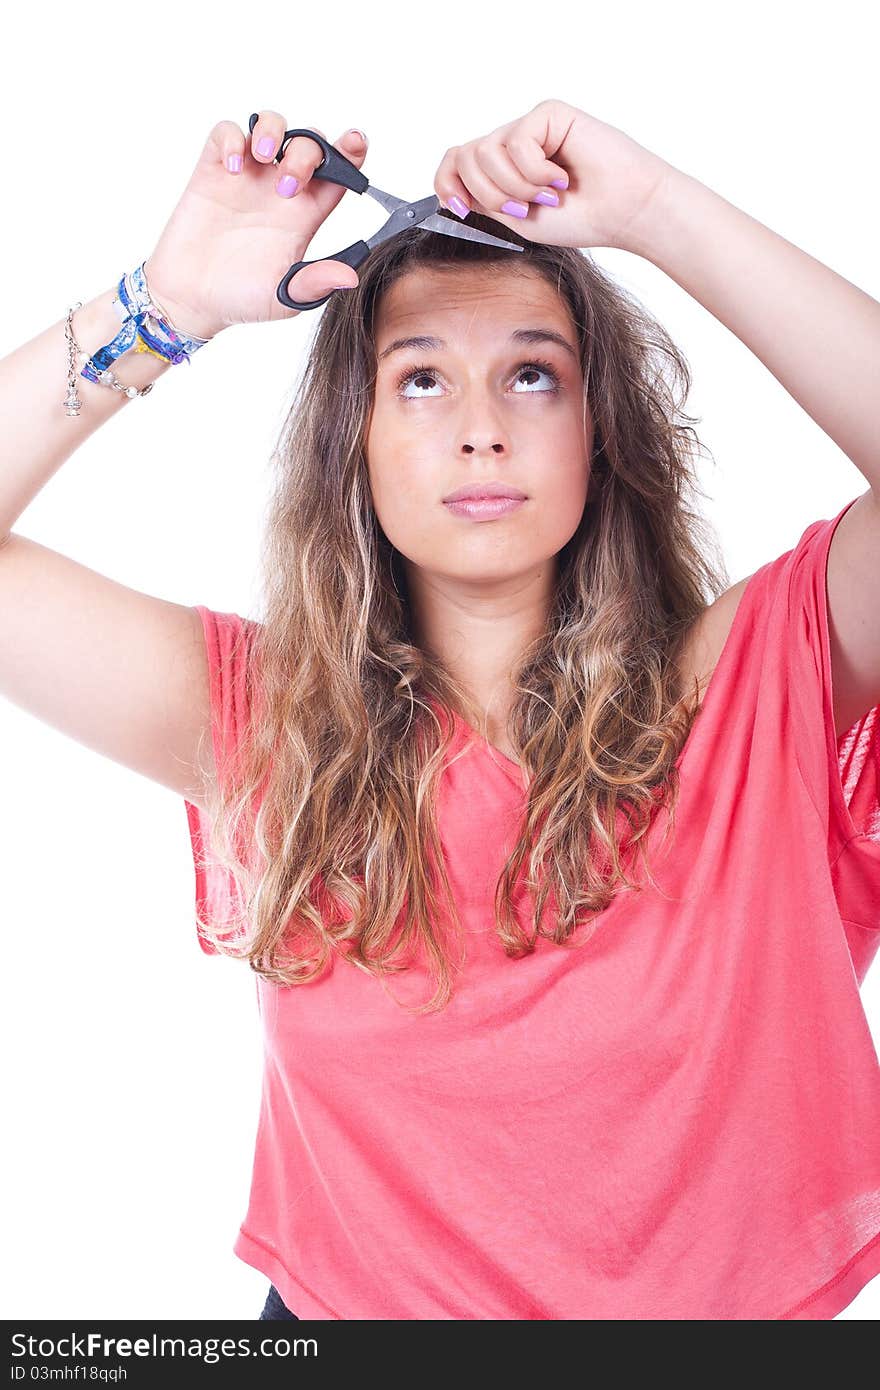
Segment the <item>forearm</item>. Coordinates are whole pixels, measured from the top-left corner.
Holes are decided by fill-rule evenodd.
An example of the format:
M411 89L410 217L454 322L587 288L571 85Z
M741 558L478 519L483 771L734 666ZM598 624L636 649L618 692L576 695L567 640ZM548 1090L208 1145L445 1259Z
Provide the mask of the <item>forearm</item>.
M627 247L662 269L751 349L797 402L863 473L869 484L880 496L880 302L692 177L672 166L637 228L629 231Z
M24 510L59 467L101 424L124 408L143 409L146 402L79 376L85 359L77 358L76 380L81 406L79 416L68 416L65 411L68 353L64 330L67 315L0 361L0 417L3 421L0 472L0 539L6 536ZM73 316L73 332L82 350L90 354L110 341L119 331L120 321L112 307L115 286L83 305ZM126 385L142 387L156 380L172 366L150 353L137 353L129 349L113 365L114 374Z

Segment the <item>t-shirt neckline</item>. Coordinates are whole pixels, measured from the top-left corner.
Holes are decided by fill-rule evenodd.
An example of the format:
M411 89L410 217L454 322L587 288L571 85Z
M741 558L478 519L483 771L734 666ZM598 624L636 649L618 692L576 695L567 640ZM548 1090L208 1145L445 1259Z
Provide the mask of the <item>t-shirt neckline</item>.
M522 766L488 741L482 734L465 720L457 711L453 711L453 721L456 731L457 739L472 738L480 753L484 754L503 771L520 791L524 790L525 782L525 771Z

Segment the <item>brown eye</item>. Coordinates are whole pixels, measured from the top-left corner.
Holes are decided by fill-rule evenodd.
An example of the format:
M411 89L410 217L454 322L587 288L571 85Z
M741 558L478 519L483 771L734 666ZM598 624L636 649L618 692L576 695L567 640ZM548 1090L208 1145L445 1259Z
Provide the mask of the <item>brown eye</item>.
M416 399L424 393L420 391L411 395L404 395L405 389L410 383L417 383L421 385L425 379L430 380L435 379L435 370L425 364L408 369L398 378L397 387L398 394L404 399Z
M525 364L519 369L518 377L530 374L540 376L542 375L550 377L552 384L550 390L555 391L559 385L559 379L557 374L553 368L548 364L533 364ZM546 387L540 388L542 392L547 390ZM522 394L529 394L532 392L527 392Z
M422 388L426 382L436 381L436 369L428 365L420 365L409 369L398 379L397 392L402 399L409 400L434 398L426 395ZM529 373L539 377L543 375L550 379L551 385L527 390L513 392L520 395L535 394L556 394L560 388L560 380L557 372L550 362L542 361L521 362L516 370L514 381ZM411 384L419 388L412 394L406 394L406 388Z

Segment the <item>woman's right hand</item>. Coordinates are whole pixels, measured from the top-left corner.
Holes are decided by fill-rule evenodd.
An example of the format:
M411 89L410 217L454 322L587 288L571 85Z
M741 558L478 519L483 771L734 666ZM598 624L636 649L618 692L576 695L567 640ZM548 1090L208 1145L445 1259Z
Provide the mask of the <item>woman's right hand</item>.
M324 158L319 145L305 137L292 138L279 165L274 161L287 127L282 114L263 109L252 133L247 135L235 122L223 120L211 130L194 172L145 266L149 289L180 333L207 339L232 324L279 320L298 314L278 301L275 289L292 264L303 259L316 232L347 191L343 187L310 177ZM358 285L358 276L352 268L338 261L322 260L300 270L289 284L290 297L305 302L322 298L332 287ZM359 169L366 155L366 145L350 130L333 143ZM282 196L275 188L286 174L299 180L294 196ZM240 155L240 172L230 172L226 159ZM272 148L258 153L258 144L268 136Z

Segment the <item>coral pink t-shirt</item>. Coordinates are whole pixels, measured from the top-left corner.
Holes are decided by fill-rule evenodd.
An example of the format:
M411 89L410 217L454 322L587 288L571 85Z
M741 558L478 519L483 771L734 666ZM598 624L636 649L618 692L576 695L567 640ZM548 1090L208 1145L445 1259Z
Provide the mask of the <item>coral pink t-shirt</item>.
M880 1070L859 989L880 942L880 706L871 710L838 740L834 731L825 573L831 533L851 502L832 520L811 523L795 547L753 573L680 760L681 791L674 833L658 858L665 807L649 833L650 862L659 886L621 892L600 916L589 944L570 950L540 939L533 955L507 959L493 932L492 892L526 801L521 769L459 720L443 776L439 816L450 878L468 935L469 960L444 1011L419 1017L404 1012L376 979L339 959L318 983L281 989L255 977L266 1059L250 1199L233 1251L274 1283L290 1310L305 1319L832 1319L880 1269ZM245 641L234 660L232 644L251 621L200 606L209 653L217 767L246 722ZM208 831L197 808L186 802L200 903L224 920L225 872L199 866ZM391 988L409 1005L432 993L428 970L393 977Z

